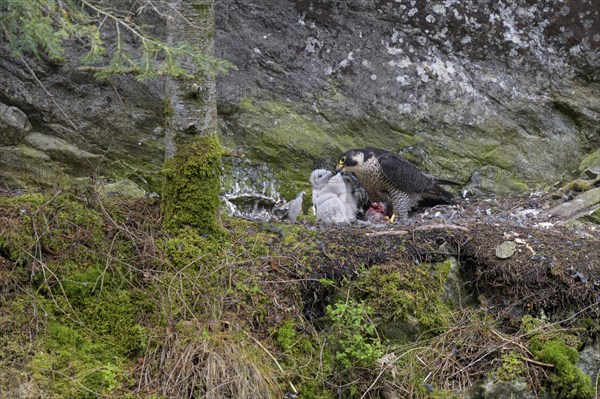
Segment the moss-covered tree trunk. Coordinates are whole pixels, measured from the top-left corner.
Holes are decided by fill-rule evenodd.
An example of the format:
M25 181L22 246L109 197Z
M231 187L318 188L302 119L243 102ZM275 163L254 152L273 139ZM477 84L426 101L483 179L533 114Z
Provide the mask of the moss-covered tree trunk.
M197 228L208 234L218 231L217 213L219 205L220 171L222 149L216 135L217 123L216 100L216 81L214 76L188 63L184 67L190 73L195 75L197 79L190 81L170 79L166 84L165 125L165 159L164 170L163 205L164 226L168 229L175 229L185 226ZM184 43L199 47L211 56L214 51L214 0L181 0L173 3L173 16L167 23L168 40L173 45Z

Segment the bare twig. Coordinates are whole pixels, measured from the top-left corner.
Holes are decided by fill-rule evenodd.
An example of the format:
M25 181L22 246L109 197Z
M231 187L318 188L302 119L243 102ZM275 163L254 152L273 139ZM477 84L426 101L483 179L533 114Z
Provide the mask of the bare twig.
M19 57L20 60L25 66L31 75L34 79L40 86L47 95L49 99L57 108L63 115L69 123L73 128L76 132L78 129L74 122L70 118L58 103L54 99L52 94L48 91L44 85L39 79L33 70L26 61L23 57Z
M533 359L528 358L523 356L521 356L521 359L527 362L541 367L549 368L553 368L556 367L552 364L545 363L537 361Z

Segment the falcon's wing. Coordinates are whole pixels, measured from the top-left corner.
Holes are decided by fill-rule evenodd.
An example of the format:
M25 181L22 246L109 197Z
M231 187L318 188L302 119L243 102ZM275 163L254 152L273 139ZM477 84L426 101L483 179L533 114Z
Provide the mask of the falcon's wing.
M421 192L429 190L432 185L432 180L424 174L414 165L407 160L401 157L391 153L387 153L379 156L378 159L382 170L385 176L396 185L397 185L400 190L407 192Z

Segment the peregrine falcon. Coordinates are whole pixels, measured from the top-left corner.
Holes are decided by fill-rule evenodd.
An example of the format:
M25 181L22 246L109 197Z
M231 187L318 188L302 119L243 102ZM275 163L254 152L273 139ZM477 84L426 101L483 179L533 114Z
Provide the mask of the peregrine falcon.
M448 203L452 203L452 194L437 185L442 184L458 184L453 182L436 178L420 171L417 167L401 156L388 151L374 148L366 148L362 149L353 149L345 152L338 162L336 170L338 171L354 173L359 181L364 187L368 193L372 202L386 202L392 209L394 216L405 222L408 218L408 211L423 198L436 200Z

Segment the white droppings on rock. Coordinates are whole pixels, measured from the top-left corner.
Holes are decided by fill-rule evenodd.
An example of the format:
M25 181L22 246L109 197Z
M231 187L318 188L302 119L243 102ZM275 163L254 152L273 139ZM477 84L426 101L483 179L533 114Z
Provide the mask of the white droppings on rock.
M433 23L437 20L436 19L433 15L430 14L426 16L425 20L429 23Z
M570 48L569 51L570 55L575 56L579 55L581 52L581 47L580 45L576 45L576 46Z
M399 113L406 114L410 114L411 112L412 114L413 108L412 104L408 103L400 103L402 104L398 104L397 108Z
M322 48L323 44L323 42L318 40L317 39L312 37L308 37L306 40L305 52L306 51L310 53L311 53L315 52L317 48Z
M377 76L376 74L372 74L370 77L372 81L373 79L373 81L377 80Z
M437 59L431 64L425 64L425 69L430 71L434 75L438 78L437 79L445 83L449 83L453 80L451 76L455 73L454 65L450 62L445 62L441 59Z
M417 73L417 74L420 78L422 82L426 83L430 80L429 76L427 72L423 66L420 65L416 67Z
M440 15L445 15L446 13L446 8L444 5L440 4L434 4L432 8L433 12Z
M388 65L393 66L404 69L412 65L412 64L411 60L407 57L397 61L396 60L392 60L388 62Z
M402 48L390 47L390 44L387 42L385 42L387 53L391 55L396 55L404 53Z
M353 56L353 52L350 52L345 59L340 62L338 66L340 68L344 68L351 64L351 60L352 62L354 60Z
M406 75L400 75L396 77L396 81L402 86L404 86L410 84L409 80L410 78Z
M563 16L565 16L569 14L571 10L570 9L568 6L563 6L560 10L558 14L558 15Z

